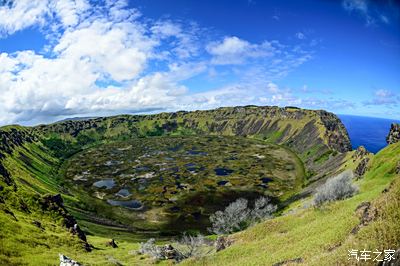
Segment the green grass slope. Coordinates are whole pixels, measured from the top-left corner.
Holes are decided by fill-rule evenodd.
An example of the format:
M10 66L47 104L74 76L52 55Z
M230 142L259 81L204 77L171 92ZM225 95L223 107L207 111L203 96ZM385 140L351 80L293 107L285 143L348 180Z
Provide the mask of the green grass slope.
M93 213L83 211L79 206L81 202L65 188L58 169L63 162L78 152L96 145L135 138L158 136L203 135L244 136L282 145L291 150L305 163L310 179L304 182L304 186L327 176L345 163L348 158L349 142L346 130L335 115L322 111L303 110L295 108L261 107L248 106L204 111L168 113L148 116L120 116L77 121L67 121L33 128L10 126L0 128L0 265L54 265L58 263L58 253L62 253L87 265L115 265L115 259L126 265L140 265L152 262L147 258L135 255L134 251L142 239L129 228L118 225L109 220L93 220ZM313 252L318 252L329 261L332 252L339 252L341 246L329 253L323 252L326 248L350 241L348 232L359 220L354 214L355 207L362 201L375 199L396 175L387 169L391 167L399 151L397 145L392 145L373 159L373 167L364 179L360 181L361 193L352 199L332 204L323 210L301 209L302 200L291 204L297 208L295 212L253 227L242 233L234 235L236 242L232 247L200 262L206 264L235 264L239 263L254 265L267 264L301 256L307 262L313 263ZM84 250L82 241L68 231L59 213L43 208L40 203L44 195L61 193L68 209L79 221L80 225L88 235L88 242L96 247L89 253ZM104 244L112 237L118 241L119 249L113 249ZM391 149L396 149L391 156L385 155ZM377 169L380 157L383 168ZM334 231L326 230L330 226L334 226ZM375 177L371 174L377 168Z
M370 251L400 248L400 175L395 170L400 160L400 142L389 146L378 153L373 159L370 166L370 170L366 173L364 178L358 181L360 192L352 198L328 204L321 209L310 207L302 209L298 209L292 213L273 219L257 225L233 236L235 243L230 247L212 256L205 258L201 261L187 261L182 265L272 265L277 263L300 258L303 265L353 265L355 261L348 261L348 249L354 249L361 250L365 249ZM355 235L351 233L354 228L359 225L360 219L357 215L355 209L363 202L372 202L371 212L375 214L373 220L367 225L362 227ZM307 205L307 200L302 202Z

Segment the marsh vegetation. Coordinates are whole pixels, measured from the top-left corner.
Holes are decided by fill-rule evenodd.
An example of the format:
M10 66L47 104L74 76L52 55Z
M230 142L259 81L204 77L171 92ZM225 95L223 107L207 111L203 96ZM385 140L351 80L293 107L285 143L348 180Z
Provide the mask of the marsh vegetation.
M238 198L244 198L253 202L257 198L264 196L271 198L275 203L290 196L300 189L304 176L303 167L296 156L288 150L280 146L242 137L194 136L185 137L149 137L98 145L76 154L66 161L61 169L64 179L72 194L93 199L84 201L94 204L80 207L106 217L110 217L123 223L131 222L139 228L166 231L172 234L176 231L196 230L205 231L210 224L209 216L227 206Z

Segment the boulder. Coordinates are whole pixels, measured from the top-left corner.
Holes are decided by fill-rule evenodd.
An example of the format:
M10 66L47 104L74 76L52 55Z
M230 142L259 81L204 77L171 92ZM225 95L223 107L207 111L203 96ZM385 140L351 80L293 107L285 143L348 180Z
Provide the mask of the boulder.
M107 246L111 246L113 248L117 248L118 246L115 241L116 240L112 239L108 242L107 241Z
M173 259L179 261L181 256L179 255L181 255L172 245L168 244L167 244L163 247L161 247L161 253L165 258L166 259Z
M389 144L393 144L400 141L400 124L395 124L394 122L391 126L388 136L386 138L387 143Z
M215 246L216 251L218 252L228 247L232 244L232 240L231 240L224 236L218 236L218 237L214 244Z
M60 262L60 266L81 266L83 265L71 259L66 256L62 255L64 254L59 254Z

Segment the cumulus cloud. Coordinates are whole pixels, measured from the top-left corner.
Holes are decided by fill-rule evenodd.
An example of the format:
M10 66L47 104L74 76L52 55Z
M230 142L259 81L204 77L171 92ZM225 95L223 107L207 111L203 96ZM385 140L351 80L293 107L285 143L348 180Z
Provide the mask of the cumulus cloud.
M266 41L256 44L237 37L228 37L215 41L209 41L204 32L196 23L187 23L170 20L151 20L142 17L138 10L128 7L126 1L103 1L91 2L84 0L27 0L10 2L0 7L0 35L4 37L30 27L38 27L48 41L45 52L39 53L31 50L0 53L0 124L30 121L29 123L46 122L70 116L91 116L100 114L129 113L148 111L212 108L224 105L232 105L276 103L288 103L295 98L286 90L280 89L272 80L282 77L311 58L311 53L298 47L286 46L277 41ZM184 82L198 75L212 73L215 79L223 71L238 77L237 82L199 93L191 92ZM220 71L220 67L235 67Z
M50 52L49 56L38 54L33 51L20 51L10 54L4 53L0 54L0 101L2 105L0 116L0 123L29 120L38 116L55 116L94 112L100 110L126 110L144 108L154 108L167 102L187 90L169 77L170 73L159 72L141 77L150 58L154 57L154 49L161 44L146 28L144 24L137 21L137 10L127 9L122 1L112 3L107 6L91 6L93 14L89 17L81 13L88 9L84 1L60 1L44 4L40 1L30 1L30 7L38 13L29 23L41 25L41 20L51 12L57 14L50 27L64 27ZM23 11L27 8L18 3L1 8L8 9L0 28L9 34L21 29L30 24L22 25L7 17ZM98 86L99 82L109 86ZM124 84L121 86L112 86L117 83Z
M18 31L33 25L43 25L45 22L45 18L49 11L47 1L36 1L23 0L19 1L7 1L0 5L0 33L2 36L12 34Z
M57 20L57 24L52 25L55 28L60 27L64 27L64 28L77 25L83 17L87 15L87 13L91 6L87 0L43 0L39 1L23 0L13 1L9 0L0 5L0 36L4 37L29 27L36 26L42 27L46 25L49 20Z
M292 46L284 45L276 40L266 40L261 43L252 43L234 36L232 37L226 37L219 41L213 41L206 46L206 50L211 56L211 63L217 67L222 66L231 67L232 72L237 76L240 76L243 81L255 83L258 82L263 86L270 81L280 79L288 75L294 69L313 58L313 52L300 46Z
M245 63L247 59L256 58L269 57L274 55L275 49L271 43L267 41L260 44L253 44L234 36L230 37L226 37L221 41L212 42L206 46L206 50L213 56L212 63L217 64L223 65L230 64L240 64Z
M85 27L66 31L53 51L61 58L77 61L86 57L87 64L93 69L99 68L97 73L102 73L117 81L122 81L134 78L144 69L147 58L152 49L157 43L145 36L141 27L135 24L122 22L114 23L110 23L107 21L96 21Z

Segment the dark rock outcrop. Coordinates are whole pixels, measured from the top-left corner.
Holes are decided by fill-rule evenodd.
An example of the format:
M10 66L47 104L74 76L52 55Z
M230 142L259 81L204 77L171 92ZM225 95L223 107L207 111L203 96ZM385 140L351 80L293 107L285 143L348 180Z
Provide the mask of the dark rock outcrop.
M15 148L21 146L25 143L31 143L37 140L37 136L30 129L16 126L11 126L13 127L0 128L0 160L8 155L12 154ZM16 185L10 174L4 166L1 161L0 162L0 176L1 180L9 186L14 186L15 191L17 189Z
M117 248L118 246L115 241L116 240L112 239L105 245L112 247L113 248Z
M5 183L9 186L14 185L14 182L10 175L10 174L5 168L2 164L0 160L0 176Z
M362 159L370 154L370 152L363 146L359 146L356 150L352 157L354 161L358 159Z
M13 150L17 147L21 146L25 143L31 143L37 140L37 136L28 129L26 128L22 128L12 127L14 128L6 129L0 129L0 159L4 157L6 153L7 154L11 154Z
M88 244L85 233L81 230L74 217L68 212L64 206L62 197L59 193L55 195L49 195L42 197L40 203L43 210L52 211L59 215L63 218L63 222L65 226L72 234L77 235L79 239L81 239L84 243L84 247L87 251L91 251L91 246Z
M218 236L218 237L214 244L216 251L218 252L228 247L232 244L232 241L226 237L224 236Z
M352 157L353 162L360 160L360 161L355 170L354 169L354 174L356 177L357 178L361 178L365 173L368 169L368 164L370 160L370 158L368 157L371 153L363 146L359 146L355 151Z
M367 157L363 159L362 159L360 163L358 165L354 171L354 173L357 179L361 178L365 173L368 169L368 163L370 159Z
M400 124L395 124L394 122L391 126L388 136L386 138L387 143L389 144L393 144L400 141Z
M371 222L376 219L377 215L377 209L372 206L370 202L362 202L362 203L358 205L355 211L360 220L360 222L357 226L353 228L351 232L352 234L356 234L360 229L362 227L367 225Z

